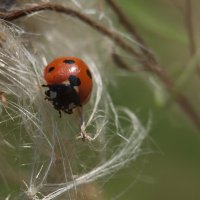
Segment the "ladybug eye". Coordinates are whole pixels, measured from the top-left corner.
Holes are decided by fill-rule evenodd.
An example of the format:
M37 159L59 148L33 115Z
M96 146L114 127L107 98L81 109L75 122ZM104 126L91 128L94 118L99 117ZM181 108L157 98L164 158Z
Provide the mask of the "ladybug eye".
M64 60L63 62L67 64L72 64L76 62L73 60Z
M55 69L55 67L50 67L48 71L48 73L49 73Z
M88 68L86 72L90 79L92 79L92 75L90 71L89 72Z

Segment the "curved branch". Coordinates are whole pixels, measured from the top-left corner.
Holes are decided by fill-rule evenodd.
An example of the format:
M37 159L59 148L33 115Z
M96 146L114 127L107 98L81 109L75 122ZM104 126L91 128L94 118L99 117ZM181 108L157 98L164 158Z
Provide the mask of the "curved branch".
M132 22L130 22L126 16L122 11L118 5L116 4L114 0L106 0L107 4L109 5L116 15L120 23L132 36L140 45L139 47L141 51L145 56L146 57L150 60L155 63L157 63L156 59L153 54L149 51L149 49L147 45L143 39L137 31Z
M166 89L179 106L197 127L200 131L200 118L193 107L189 100L181 92L177 91L174 83L168 75L162 66L157 63L155 59L149 59L149 56L145 56L145 52L137 52L133 49L131 45L127 44L121 37L120 35L112 31L93 20L87 16L75 10L65 6L59 4L45 3L40 4L35 4L32 6L27 7L16 10L12 10L8 12L0 12L0 19L11 21L31 14L36 12L41 11L47 10L62 13L78 19L87 24L102 34L106 36L112 40L118 46L128 53L134 58L139 60L147 70L158 77L165 87ZM141 38L140 41L141 43Z
M136 51L123 41L123 39L117 34L111 31L110 30L91 19L87 16L73 9L59 4L45 3L43 3L39 4L35 4L32 6L26 7L21 9L9 11L7 12L0 12L0 19L10 21L18 19L22 17L27 16L35 12L47 10L61 13L72 16L72 17L77 18L90 26L108 37L114 41L119 46L126 51L130 52L136 58L141 59L141 55L138 53Z

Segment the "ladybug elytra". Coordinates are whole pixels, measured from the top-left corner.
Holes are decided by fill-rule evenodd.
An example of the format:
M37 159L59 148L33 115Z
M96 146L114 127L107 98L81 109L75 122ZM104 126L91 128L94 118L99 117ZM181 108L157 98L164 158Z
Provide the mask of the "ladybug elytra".
M42 87L48 87L48 90L45 92L47 100L51 101L55 109L59 111L61 117L61 111L69 114L73 113L73 109L80 107L86 103L89 99L92 89L92 76L90 71L87 65L81 59L74 57L59 57L54 60L47 65L44 70L44 78L47 84Z

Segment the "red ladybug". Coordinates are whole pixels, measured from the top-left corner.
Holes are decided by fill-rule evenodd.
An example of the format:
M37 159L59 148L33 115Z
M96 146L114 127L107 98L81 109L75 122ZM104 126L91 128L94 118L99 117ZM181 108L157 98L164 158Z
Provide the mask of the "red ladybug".
M92 76L90 71L87 65L81 59L74 57L59 57L54 60L47 65L44 70L44 78L47 84L42 87L48 87L48 90L45 92L47 100L51 101L55 109L59 111L61 117L61 111L66 113L71 114L76 107L80 107L86 103L89 99L92 89L93 84L92 80Z

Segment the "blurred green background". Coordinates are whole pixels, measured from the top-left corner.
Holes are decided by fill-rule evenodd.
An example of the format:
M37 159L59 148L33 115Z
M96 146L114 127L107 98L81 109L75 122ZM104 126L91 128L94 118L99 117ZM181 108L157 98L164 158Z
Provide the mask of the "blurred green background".
M151 119L151 130L143 146L144 155L141 156L124 169L110 177L108 181L104 179L100 183L106 191L104 199L113 200L200 200L200 130L198 130L174 101L167 94L159 81L154 79L146 72L139 72L131 74L116 68L113 63L117 84L108 86L115 105L119 105L126 106L134 112L146 126ZM190 55L188 35L185 26L186 19L185 10L186 12L185 2L190 0L120 0L116 0L120 7L126 14L150 48L152 49L160 63L165 68L176 83L179 90L187 96L194 106L196 111L200 114L200 92L199 88L200 82L200 76L196 72L199 50L198 50L200 30L199 22L200 20L200 5L199 0L192 0L192 19L197 50L197 57ZM14 180L18 175L14 170L10 177ZM1 152L2 158L9 153L10 152ZM2 190L7 194L3 186L0 190L2 195ZM3 167L5 162L1 160Z
M116 105L126 105L140 117L145 125L150 117L152 121L152 127L149 135L144 145L144 152L150 153L143 156L119 173L109 182L105 185L108 199L117 200L170 200L196 200L200 199L200 132L171 98L167 96L160 83L156 81L157 87L153 86L147 73L136 73L132 75L122 76L118 74L117 83L117 88L111 86L110 91ZM118 0L117 2L135 26L148 45L151 47L159 61L167 70L179 88L190 100L198 113L199 109L200 94L199 90L200 78L190 64L195 59L190 55L187 32L185 26L186 12L185 1L161 0L151 0L147 1L143 0ZM199 32L200 8L200 4L197 0L192 2L192 20L197 48L198 49L200 30Z

